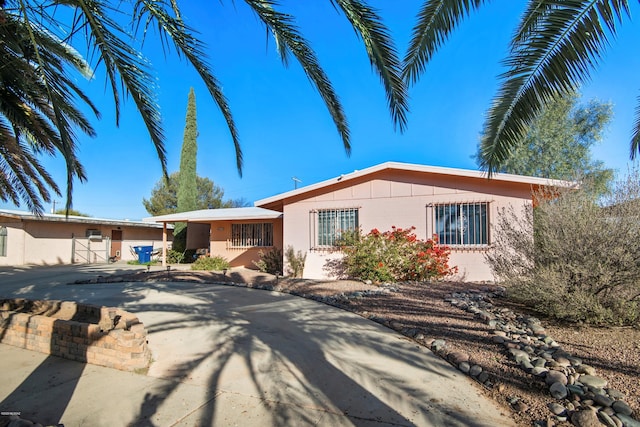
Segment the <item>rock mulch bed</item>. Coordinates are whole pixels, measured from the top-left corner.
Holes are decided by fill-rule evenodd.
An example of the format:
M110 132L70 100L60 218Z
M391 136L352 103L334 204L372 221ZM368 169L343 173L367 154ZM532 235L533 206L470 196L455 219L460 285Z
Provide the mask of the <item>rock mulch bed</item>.
M549 387L549 392L557 401L548 405L557 422L570 421L574 426L583 427L604 425L610 427L640 427L640 422L633 418L632 410L625 401L626 395L608 386L607 380L598 376L595 368L586 364L578 357L574 357L563 349L553 338L547 335L545 329L538 318L518 314L507 308L496 307L490 299L503 297L503 288L492 292L487 289L454 293L444 300L456 307L473 314L487 325L491 331L489 338L495 343L501 344L514 362L526 373L540 378ZM444 340L438 340L430 346L437 353L441 354L461 371L471 376L486 386L493 387L490 377L480 366L468 364L469 355L459 352L446 354ZM511 403L515 407L520 403L516 397Z
M512 414L518 425L557 426L601 426L606 424L598 418L598 413L608 414L615 425L622 425L622 418L630 427L638 424L633 418L625 418L617 400L629 402L631 410L640 411L639 389L640 367L640 331L628 329L546 324L546 330L566 347L598 369L598 376L627 393L616 397L610 385L601 388L615 402L608 406L599 405L600 388L581 383L585 396L580 396L579 406L569 392L579 381L569 384L571 374L584 375L570 366L565 367L567 398L554 400L544 377L526 373L504 345L495 343L493 336L502 336L505 342L513 337L507 335L515 331L490 332L499 330L497 313L510 313L502 307L510 307L508 300L501 300L492 288L477 289L476 285L450 282L426 283L404 283L379 286L353 281L318 281L298 279L283 279L250 270L235 269L225 275L216 272L172 271L170 275L163 271L98 278L92 283L130 281L161 281L165 280L223 284L279 291L308 298L351 311L395 330L429 348L465 372L482 384L484 391L499 403L506 404L513 410ZM489 302L493 297L497 307L483 306L478 313L452 305L444 300L461 300L466 293L470 300ZM562 354L563 349L547 339L546 345L555 353ZM515 320L530 318L511 313ZM545 367L550 371L564 371L548 367L545 358Z

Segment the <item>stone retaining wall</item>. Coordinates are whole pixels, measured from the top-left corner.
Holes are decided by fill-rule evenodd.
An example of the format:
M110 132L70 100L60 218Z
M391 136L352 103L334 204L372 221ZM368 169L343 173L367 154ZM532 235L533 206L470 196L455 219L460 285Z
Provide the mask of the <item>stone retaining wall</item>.
M114 308L56 301L31 301L22 299L0 300L0 342L6 344L82 362L128 371L147 369L150 363L151 355L147 341L147 332L143 325L133 314Z

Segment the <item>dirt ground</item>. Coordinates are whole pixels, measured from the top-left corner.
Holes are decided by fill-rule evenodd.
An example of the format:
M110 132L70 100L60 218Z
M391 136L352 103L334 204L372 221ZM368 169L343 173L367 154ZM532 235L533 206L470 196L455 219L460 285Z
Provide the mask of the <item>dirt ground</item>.
M394 329L411 328L420 330L427 338L444 339L451 350L463 351L471 355L471 362L480 365L491 377L495 385L490 389L483 387L484 391L500 404L508 407L516 421L523 426L529 426L538 421L546 422L552 415L546 406L555 400L549 395L547 386L541 380L526 373L508 358L502 346L491 342L488 327L468 313L452 306L443 300L448 294L479 286L465 283L440 282L436 283L406 283L394 285L399 291L380 294L368 295L362 298L330 300L332 304L367 317L375 316L384 319L384 324L395 322ZM631 328L599 328L556 323L538 315L547 331L565 350L597 369L598 375L608 380L609 386L627 395L626 400L633 410L636 418L640 412L640 330ZM225 275L213 272L172 271L168 277L166 272L146 273L118 277L118 280L156 280L191 281L206 283L232 283L280 291L311 298L326 297L335 295L379 290L377 286L355 281L318 281L298 279L278 279L273 276L249 270L233 269ZM494 304L507 306L517 312L518 308L500 299L493 299ZM522 403L515 409L510 407L508 402L516 396Z

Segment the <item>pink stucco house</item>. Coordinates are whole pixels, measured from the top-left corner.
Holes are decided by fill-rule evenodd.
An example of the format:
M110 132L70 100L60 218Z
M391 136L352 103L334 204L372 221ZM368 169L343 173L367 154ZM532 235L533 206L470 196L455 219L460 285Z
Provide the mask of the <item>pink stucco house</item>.
M518 212L522 206L532 206L532 195L541 187L568 186L568 182L505 174L495 174L489 180L484 172L392 162L382 164L256 201L253 208L206 210L154 217L146 220L165 223L184 221L189 222L187 246L195 248L202 247L209 248L211 255L223 255L235 266L254 267L252 261L257 260L259 249L292 247L307 253L304 278L328 278L333 272L326 267L343 255L333 246L340 231L359 227L365 233L372 229L387 230L394 226L404 228L414 226L418 237L424 239L436 234L442 243L452 247L450 264L458 267L458 280L475 281L493 280L490 269L485 263L484 252L491 250L493 224L503 207L514 206Z

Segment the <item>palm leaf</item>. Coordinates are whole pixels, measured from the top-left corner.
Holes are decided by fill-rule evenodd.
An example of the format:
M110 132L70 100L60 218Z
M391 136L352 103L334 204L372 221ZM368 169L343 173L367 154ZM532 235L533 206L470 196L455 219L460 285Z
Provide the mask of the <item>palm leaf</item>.
M623 0L599 1L564 1L540 0L547 7L529 8L527 12L533 16L524 16L519 30L514 38L511 54L505 62L509 69L502 77L503 83L488 114L480 149L480 164L491 174L496 171L526 133L527 127L543 107L552 99L575 90L589 78L591 70L596 67L609 42L609 38L615 35L617 25L622 22L623 16L629 14L627 2Z
M378 74L386 91L388 104L395 126L398 126L401 132L405 131L407 122L408 102L407 88L402 78L402 67L395 47L387 29L382 22L376 11L358 0L331 0L340 7L356 32L363 40L372 66Z
M233 141L236 157L236 164L238 172L242 177L243 157L239 139L239 135L227 100L218 81L213 74L207 62L203 43L194 36L193 31L182 22L177 4L173 1L168 5L160 1L138 0L135 7L134 19L137 23L141 22L146 14L149 16L145 28L153 21L157 22L157 27L161 34L170 39L174 44L179 54L183 54L199 74L224 117ZM177 17L172 17L167 9L171 10Z
M445 42L456 27L470 12L479 8L489 0L426 0L418 13L417 20L412 32L412 36L404 62L403 78L407 84L415 84L420 76L425 70L427 64L440 46Z
M635 159L637 155L640 150L640 96L637 99L637 105L635 111L635 119L634 126L632 131L631 150L631 156L630 154L631 159Z
M24 201L31 212L40 213L44 210L41 201L50 202L49 187L59 194L59 190L52 178L44 169L31 152L28 147L20 143L4 120L0 120L0 164L0 199L19 205L20 201Z
M341 104L328 77L320 65L314 52L307 41L299 32L297 28L293 23L293 17L275 10L275 2L271 0L244 0L247 4L272 33L276 34L277 40L285 46L299 62L305 73L320 94L328 110L341 137L347 156L351 152L350 135L346 118Z
M4 22L1 28L3 44L0 50L3 66L0 72L3 83L0 98L0 113L3 119L2 142L2 154L4 161L2 172L4 177L2 181L4 197L10 197L17 205L21 198L31 210L40 213L42 209L40 198L45 201L50 200L47 185L59 194L59 189L33 153L51 153L60 152L67 163L67 196L70 204L74 177L84 180L84 172L76 157L74 126L92 136L94 131L84 116L75 106L72 94L89 101L66 74L69 67L77 69L87 67L81 57L72 49L50 33L31 22L30 13L32 9L21 1L18 8L11 13L4 9ZM97 111L91 102L87 102L90 108ZM7 122L13 131L8 133Z
M65 86L61 92L55 82L64 72L63 68L55 57L49 57L47 62L43 57L48 44L39 42L51 40L45 37L37 37L36 35L42 36L44 32L39 31L39 27L31 25L28 10L24 2L21 2L21 9L25 32L34 50L35 64L34 72L42 82L43 92L51 105L51 110L53 114L49 117L54 124L59 134L59 138L51 140L62 155L66 163L67 184L66 189L66 202L67 210L71 209L74 179L76 176L81 180L85 179L84 173L75 155L76 151L74 130L65 111L73 111L76 120L84 118L81 114L69 101ZM68 49L65 52L66 61L73 64L73 60L68 59L72 50ZM54 44L57 48L62 42L56 39ZM27 197L33 197L32 192L26 192ZM34 157L27 157L34 161ZM86 126L90 128L87 122Z
M78 12L78 21L80 26L85 28L91 46L95 49L94 53L98 55L98 64L104 64L112 91L116 110L116 124L119 123L120 110L119 81L126 94L130 95L136 105L154 145L164 173L166 174L166 154L164 146L164 135L158 106L154 97L155 81L149 71L149 65L146 59L134 48L127 42L130 38L117 22L109 16L108 12L114 12L107 1L95 0L58 0L57 3L71 7Z

